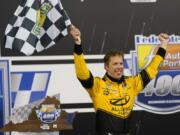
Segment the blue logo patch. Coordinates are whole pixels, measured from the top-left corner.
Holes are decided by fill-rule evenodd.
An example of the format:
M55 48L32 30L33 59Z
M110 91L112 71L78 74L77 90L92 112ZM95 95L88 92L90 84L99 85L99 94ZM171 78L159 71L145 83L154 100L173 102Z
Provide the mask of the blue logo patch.
M36 110L37 117L42 121L40 122L47 123L52 123L56 121L59 116L60 118L60 112L61 112L60 108L58 109L56 109L54 104L50 104L46 105L42 105L41 108Z

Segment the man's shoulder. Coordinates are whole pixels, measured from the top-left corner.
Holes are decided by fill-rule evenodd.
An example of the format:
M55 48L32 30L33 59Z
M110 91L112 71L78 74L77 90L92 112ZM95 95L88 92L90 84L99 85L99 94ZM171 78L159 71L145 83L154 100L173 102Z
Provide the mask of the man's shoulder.
M98 76L95 76L94 79L95 81L100 83L105 82L106 82L105 78L102 78Z
M102 80L104 79L98 76L95 76L94 79L98 80Z
M134 79L134 76L124 76L125 81L126 80L130 80Z

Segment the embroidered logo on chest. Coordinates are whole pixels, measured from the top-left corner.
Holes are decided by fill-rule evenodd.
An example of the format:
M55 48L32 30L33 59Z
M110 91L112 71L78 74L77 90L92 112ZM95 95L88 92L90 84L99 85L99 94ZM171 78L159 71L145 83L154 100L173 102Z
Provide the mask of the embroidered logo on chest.
M106 88L102 88L104 89L103 94L103 95L107 95L105 96L109 95L111 88L112 90L112 85L110 84L106 84Z

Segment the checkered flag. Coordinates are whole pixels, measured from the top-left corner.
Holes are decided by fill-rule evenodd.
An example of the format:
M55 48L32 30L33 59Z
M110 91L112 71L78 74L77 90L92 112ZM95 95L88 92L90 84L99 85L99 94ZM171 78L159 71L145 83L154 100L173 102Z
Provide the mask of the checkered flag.
M68 26L72 24L68 16L63 8L61 3L60 0L22 0L21 3L16 10L13 16L13 17L7 26L5 33L5 46L6 48L18 50L26 55L32 55L35 51L40 52L54 45L60 39L68 34L67 29Z

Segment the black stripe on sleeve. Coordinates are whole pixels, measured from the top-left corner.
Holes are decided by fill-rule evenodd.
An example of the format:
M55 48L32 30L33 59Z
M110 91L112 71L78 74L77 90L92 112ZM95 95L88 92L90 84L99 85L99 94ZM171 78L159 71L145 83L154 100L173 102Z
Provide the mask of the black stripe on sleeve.
M159 48L157 52L157 55L159 55L164 59L166 52L166 50L164 48L160 47Z
M74 52L79 55L81 55L83 52L82 45L79 45L75 44L74 47Z
M147 72L145 71L147 70L142 70L140 73L142 79L143 85L145 88L146 86L150 81L151 80Z
M94 79L90 71L90 77L86 80L82 80L78 78L78 79L81 83L84 88L89 89L93 87L93 85L94 81L93 83Z

